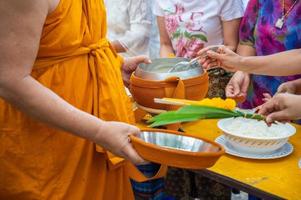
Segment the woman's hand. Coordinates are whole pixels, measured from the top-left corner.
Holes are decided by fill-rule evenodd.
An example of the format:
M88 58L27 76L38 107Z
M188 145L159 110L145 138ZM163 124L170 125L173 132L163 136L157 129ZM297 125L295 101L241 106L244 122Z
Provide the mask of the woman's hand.
M298 94L298 84L295 83L300 82L300 80L293 80L295 81L291 81L283 83L278 87L277 92L278 93L283 93Z
M122 67L122 73L123 81L126 87L130 86L129 85L129 82L131 74L132 74L140 63L144 63L148 64L151 63L151 59L150 61L149 57L145 56L141 55L143 56L138 56L127 58L125 58L124 63Z
M299 95L290 94L286 93L282 93L276 95L271 99L269 101L262 105L259 111L259 114L267 116L266 119L267 123L271 123L274 121L281 121L285 122L287 121L301 119L301 108L300 104L301 100L301 96Z
M146 162L137 154L137 153L133 148L130 142L129 137L130 135L134 135L139 133L141 131L136 127L125 123L119 122L102 122L102 123L94 139L93 139L95 143L100 145L111 152L116 155L124 158L130 161L135 164L141 164Z
M231 72L239 71L239 65L240 67L243 58L231 50L227 47L223 46L220 46L217 51L217 52L212 51L210 46L201 50L198 54L199 55L205 54L208 56L204 57L206 58L200 59L200 62L205 69L210 69L211 67L218 66L223 68L228 71L233 71Z
M247 92L250 82L250 78L249 74L239 71L233 75L233 76L226 87L226 96L230 98L237 99L241 99L242 101L246 98L247 94Z

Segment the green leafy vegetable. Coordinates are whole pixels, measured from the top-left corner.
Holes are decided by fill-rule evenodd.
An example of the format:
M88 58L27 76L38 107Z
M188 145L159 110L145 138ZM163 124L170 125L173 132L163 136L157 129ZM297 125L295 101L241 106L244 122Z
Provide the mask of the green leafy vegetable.
M162 113L152 118L148 121L150 127L157 127L159 126L171 124L183 122L188 122L195 121L201 119L218 119L223 118L240 117L253 118L251 119L263 120L264 118L263 116L255 114L247 114L237 110L229 110L220 108L205 106L192 105L188 105L188 106L181 107L179 110L175 111L171 111Z

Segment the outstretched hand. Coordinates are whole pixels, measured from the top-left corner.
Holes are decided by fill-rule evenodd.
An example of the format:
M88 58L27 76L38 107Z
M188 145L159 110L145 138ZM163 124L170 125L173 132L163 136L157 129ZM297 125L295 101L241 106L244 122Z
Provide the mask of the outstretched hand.
M246 99L247 95L247 91L250 83L250 76L247 74L243 72L238 71L233 75L231 79L227 85L225 90L226 94L227 97L230 98L236 99L237 101L242 102Z
M277 94L272 98L261 106L259 112L259 114L267 116L266 119L267 123L271 123L275 121L280 121L285 122L293 120L301 119L301 106L300 108L301 96L297 95L285 93L280 93L282 94Z
M237 54L228 48L228 47L222 45L220 46L219 46L216 52L211 50L212 47L208 46L210 47L205 48L198 52L198 55L206 54L207 56L200 59L200 62L205 69L209 69L217 66L223 68L228 71L235 72L235 71L239 71L239 67L242 57Z

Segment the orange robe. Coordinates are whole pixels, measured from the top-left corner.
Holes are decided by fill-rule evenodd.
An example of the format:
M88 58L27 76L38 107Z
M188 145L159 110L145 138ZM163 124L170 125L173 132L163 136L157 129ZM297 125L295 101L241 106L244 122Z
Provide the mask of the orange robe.
M131 200L133 196L128 176L126 175L124 165L121 159L114 157L109 159L105 151L96 152L95 145L91 142L47 126L32 119L19 111L5 101L0 99L0 199L7 200L19 199L24 200L41 200L45 199L56 200L62 199L67 200ZM106 39L106 14L102 0L61 0L55 11L48 16L44 26L37 58L31 75L42 84L49 88L71 104L80 109L106 120L113 120L131 123L133 119L130 102L125 93L120 70L122 59L114 52Z

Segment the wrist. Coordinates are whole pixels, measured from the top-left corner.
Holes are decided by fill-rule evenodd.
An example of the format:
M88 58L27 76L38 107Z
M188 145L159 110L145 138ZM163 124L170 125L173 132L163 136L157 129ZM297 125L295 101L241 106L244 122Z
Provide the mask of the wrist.
M90 134L91 138L90 139L97 144L102 146L105 141L105 129L106 129L105 127L107 122L103 121L104 120L99 120L99 121L96 126L94 130L93 129L93 133Z
M248 67L248 62L249 58L247 57L241 56L240 55L238 59L240 60L238 61L240 68L240 70L245 73L248 73L247 67L248 69L247 65Z

